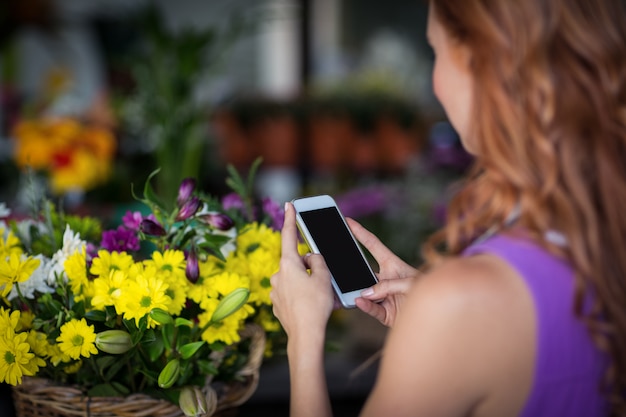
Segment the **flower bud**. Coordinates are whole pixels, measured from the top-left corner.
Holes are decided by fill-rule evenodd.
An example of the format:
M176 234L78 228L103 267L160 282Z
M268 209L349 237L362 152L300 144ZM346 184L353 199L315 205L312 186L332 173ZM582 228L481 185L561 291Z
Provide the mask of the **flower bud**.
M132 348L132 343L130 334L122 330L108 330L99 333L96 335L95 344L98 349L104 352L112 354L123 354Z
M164 236L166 233L165 229L161 225L154 221L149 219L143 219L140 226L140 230L147 235L156 236Z
M250 294L250 290L246 288L237 288L224 297L219 303L212 315L211 322L219 322L237 311L246 303Z
M202 222L222 231L231 229L234 225L234 222L231 218L224 214L218 213L208 213L202 215L197 218L202 221Z
M158 383L159 387L166 389L171 387L177 380L180 374L180 359L171 359L166 365L160 373L158 377Z
M161 309L157 308L155 308L150 311L149 315L152 319L158 323L163 325L166 324L173 323L173 319L172 316L165 311Z
M200 416L206 413L208 407L206 397L199 387L186 386L182 389L179 398L179 406L185 415L186 416Z
M199 267L197 255L195 248L192 248L187 257L187 260L185 272L187 278L190 282L195 283L198 281L199 275Z
M182 207L187 200L191 197L195 189L196 183L195 178L187 178L182 181L178 191L177 202L178 207Z
M194 215L198 211L200 207L201 203L198 197L192 197L183 204L178 213L175 220L179 221L187 219Z

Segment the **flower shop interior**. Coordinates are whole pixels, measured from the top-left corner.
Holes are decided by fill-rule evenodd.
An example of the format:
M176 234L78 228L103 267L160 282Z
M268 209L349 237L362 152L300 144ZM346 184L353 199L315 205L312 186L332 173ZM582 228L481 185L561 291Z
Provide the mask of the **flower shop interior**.
M222 250L229 236L220 232L238 223L224 214L248 208L279 235L282 203L303 195L331 194L345 215L358 220L408 263L420 264L420 243L442 224L451 188L472 163L433 94L431 86L432 54L425 40L426 2L399 0L381 5L377 0L68 0L7 0L0 7L0 262L10 265L17 250L22 260L41 257L41 265L61 265L55 276L76 275L67 264L74 258L67 252L64 265L56 258L73 241L91 243L112 253L140 246L129 234L133 217L146 243L170 250L178 245L187 277L206 274L205 259ZM13 317L11 307L45 303L49 311L59 290L42 290L41 298L19 278L0 278L0 326L14 325L11 342L0 342L0 379L0 417L39 416L17 402L38 403L36 398L17 395L16 382L44 376L34 370L61 366L67 373L76 368L49 353L36 365L11 368L21 356L27 362L37 356L33 333L47 329L52 317L79 318L101 329L114 324L106 313L122 309L95 296L73 293L71 308L28 320L26 313ZM374 381L386 328L357 309L337 309L329 323L326 368L335 415L356 416ZM288 416L289 379L283 336L278 328L265 325L262 359L257 365L250 389L242 398L205 415L242 416ZM135 312L117 320L128 325L133 345L150 342L160 325L166 327L170 316L155 307L143 323ZM211 346L211 357L222 356L213 376L231 370L238 357L227 355L228 343L205 339L182 346L193 354ZM250 311L271 312L271 306L259 307L263 296L249 291ZM236 302L234 291L223 295L207 325L214 321L218 310ZM114 343L101 334L97 335L92 357ZM60 243L57 251L34 244L47 234ZM111 376L120 370L102 360L99 373ZM182 247L197 238L200 229L211 234L195 247ZM166 344L147 353L152 359L172 347ZM175 202L171 217L160 201ZM152 266L168 261L165 249L162 258L150 260ZM27 349L20 354L10 351L19 342ZM94 261L87 281L99 275ZM64 328L49 332L62 341ZM181 222L194 230L181 235ZM259 285L267 288L269 271ZM74 337L88 338L80 328ZM233 191L240 200L227 202ZM126 391L107 381L119 394ZM137 252L150 257L143 245ZM160 215L172 223L159 224ZM221 391L231 392L224 381ZM184 327L182 315L176 329ZM145 376L157 380L148 369Z

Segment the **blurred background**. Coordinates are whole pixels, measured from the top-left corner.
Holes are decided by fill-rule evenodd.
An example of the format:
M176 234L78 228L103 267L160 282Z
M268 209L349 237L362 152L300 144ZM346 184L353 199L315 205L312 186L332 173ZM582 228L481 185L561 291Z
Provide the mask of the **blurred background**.
M431 91L432 54L426 42L427 2L399 0L382 4L374 0L5 0L0 3L0 200L15 212L26 211L32 190L58 200L67 210L97 215L113 225L134 204L130 186L142 187L149 174L159 167L156 190L167 198L175 197L181 179L194 176L205 191L219 196L229 191L224 181L228 164L245 173L259 156L263 159L256 181L256 193L281 203L298 196L325 193L334 195L345 214L362 222L408 263L420 263L419 244L442 224L451 191L471 162ZM331 393L341 415L355 415L375 377L376 363L353 375L382 345L385 329L357 311L338 311L329 330ZM288 382L284 357L277 357L264 364L259 390L238 415L266 406L270 415L287 415Z

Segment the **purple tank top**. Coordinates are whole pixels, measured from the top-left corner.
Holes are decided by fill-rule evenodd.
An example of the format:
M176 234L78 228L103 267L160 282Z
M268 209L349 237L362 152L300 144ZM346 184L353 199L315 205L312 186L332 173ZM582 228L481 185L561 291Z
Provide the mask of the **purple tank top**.
M527 240L500 235L496 235L468 247L464 252L465 256L483 253L489 253L501 258L514 268L525 282L533 299L537 318L537 340L536 357L533 384L520 417L599 417L608 415L607 403L599 390L600 381L607 362L606 357L596 349L584 325L574 317L572 304L574 289L574 274L570 264L554 256L539 246Z

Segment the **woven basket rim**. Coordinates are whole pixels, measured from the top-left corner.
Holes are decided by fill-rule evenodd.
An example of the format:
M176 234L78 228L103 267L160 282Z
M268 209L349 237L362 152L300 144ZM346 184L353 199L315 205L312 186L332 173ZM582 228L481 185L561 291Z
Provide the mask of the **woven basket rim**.
M24 376L22 384L12 388L17 417L70 416L115 417L178 417L184 415L178 406L166 400L152 397L146 394L138 393L127 396L111 397L90 397L78 386L59 385L46 378ZM249 324L241 332L242 339L250 339L250 350L247 363L237 373L239 381L228 384L217 392L209 383L201 389L207 398L208 409L204 417L212 416L216 411L239 406L249 399L258 386L260 368L264 354L266 340L264 331L259 325Z

